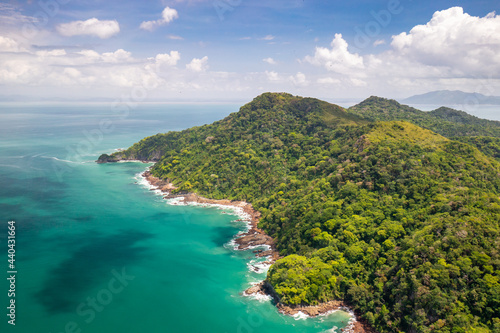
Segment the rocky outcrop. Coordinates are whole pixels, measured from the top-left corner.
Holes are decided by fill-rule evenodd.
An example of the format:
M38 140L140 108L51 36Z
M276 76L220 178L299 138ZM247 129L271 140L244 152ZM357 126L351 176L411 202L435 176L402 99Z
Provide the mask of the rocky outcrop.
M139 161L145 163L150 163L159 161L161 157L161 151L155 151L151 153L146 156L142 156L145 154L135 153L127 153L127 151L119 151L110 155L106 154L101 154L96 162L99 164L108 163L113 163L123 161Z
M96 162L99 164L108 163L114 163L120 161L120 159L113 155L103 154L102 155L101 154Z

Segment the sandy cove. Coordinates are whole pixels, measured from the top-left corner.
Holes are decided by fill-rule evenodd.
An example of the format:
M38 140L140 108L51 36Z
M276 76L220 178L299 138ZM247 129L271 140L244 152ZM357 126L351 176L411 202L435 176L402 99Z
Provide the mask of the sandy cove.
M257 257L268 257L267 263L272 264L280 258L279 253L276 249L273 238L257 227L261 215L259 211L254 210L251 204L243 201L219 200L205 198L194 193L176 194L171 194L171 191L177 188L173 184L153 176L149 171L145 171L142 175L155 189L165 193L164 199L183 198L181 202L186 203L211 204L241 208L250 218L248 231L240 235L235 241L238 250L247 250L252 249L257 246L268 246L270 250L258 250L254 251ZM280 303L278 295L274 291L273 287L263 280L262 282L248 289L243 293L246 295L258 294L271 296L279 311L284 314L292 316L301 312L311 317L318 316L336 310L347 310L351 312L350 307L341 301L332 301L312 306L301 306L291 307ZM369 324L362 320L358 320L360 314L356 314L349 324L341 331L344 333L377 333Z

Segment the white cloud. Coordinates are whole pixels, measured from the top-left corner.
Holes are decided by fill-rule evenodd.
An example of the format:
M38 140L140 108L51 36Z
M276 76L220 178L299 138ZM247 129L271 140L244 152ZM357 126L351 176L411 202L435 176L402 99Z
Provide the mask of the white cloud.
M273 71L265 71L266 76L269 81L279 81L280 79L280 78L277 72Z
M305 86L309 85L309 81L306 79L306 75L300 72L299 72L294 76L290 76L289 79L295 86Z
M141 23L140 28L144 30L152 31L156 29L157 27L168 24L179 17L177 10L174 9L167 6L162 12L162 18L157 20L151 21L145 21Z
M43 30L34 38L23 38L21 33L15 33L15 29L1 29L0 44L0 83L4 88L3 94L23 94L49 92L54 96L60 96L62 85L76 95L101 96L118 96L122 93L130 93L131 88L142 87L146 82L148 87L158 87L156 98L201 96L209 98L227 98L227 91L233 92L232 96L247 98L262 91L279 90L307 96L323 97L327 96L358 97L374 94L389 97L408 96L412 94L441 89L475 91L496 96L500 90L500 23L500 17L493 13L480 17L469 16L460 8L452 8L436 13L423 24L385 40L387 44L377 52L361 54L353 50L340 34L335 35L330 45L319 44L305 53L298 65L280 59L279 65L296 67L294 72L261 71L252 72L264 62L271 65L278 62L272 58L259 58L252 64L238 72L214 72L209 69L208 57L183 59L178 51L168 51L139 58L125 49L115 48L104 51L56 47L38 48L30 45L61 45L60 38L47 30ZM382 45L382 39L374 42L374 46ZM157 21L152 21L152 28L158 27ZM176 40L178 36L170 35L166 37ZM255 42L264 38L252 37ZM272 42L273 35L265 39ZM206 48L213 48L213 44L207 44ZM176 19L167 15L167 19ZM229 58L216 59L222 61Z
M132 61L132 58L131 53L122 49L120 49L114 52L112 52L102 53L102 60L107 63L122 63Z
M267 63L272 65L276 65L277 63L273 58L269 57L262 60Z
M262 40L270 41L275 39L275 36L271 35L267 35L264 37L259 39Z
M101 21L96 18L92 18L85 21L75 21L58 25L56 29L61 35L69 37L73 36L84 35L96 36L102 39L106 39L112 37L120 32L120 28L118 22L115 20L105 20Z
M331 49L320 47L316 47L314 56L306 56L305 61L317 66L321 66L325 68L329 71L332 71L341 74L349 74L355 69L364 69L364 64L363 57L355 53L350 53L348 50L348 43L343 39L341 34L335 34L335 37L331 43Z
M471 16L463 11L462 7L454 7L449 9L435 12L432 18L427 24L415 26L409 33L404 32L393 37L391 45L396 53L401 56L407 57L414 62L434 67L439 66L446 67L463 75L483 75L491 73L500 74L500 16L491 13L482 18Z
M380 45L382 45L386 44L386 41L382 39L380 39L375 41L374 40L373 46L376 47Z
M59 56L63 56L67 54L65 50L63 49L56 49L52 50L45 50L37 51L36 54L37 55L41 57L48 57L55 56L55 57Z
M326 78L319 78L317 81L317 83L324 85L336 85L341 83L342 82L338 79L333 78L329 77L324 77Z
M0 36L0 52L20 52L24 50L20 46L14 39L7 37Z
M395 97L402 92L406 95L440 89L479 90L486 85L497 89L488 89L490 94L498 94L498 79L500 71L500 17L493 12L483 17L475 17L463 12L462 8L454 7L449 9L435 12L428 23L416 26L409 31L393 36L388 50L381 53L360 55L349 51L349 44L337 33L329 48L318 46L313 54L305 57L305 62L322 68L330 73L327 78L319 77L314 82L321 85L342 83L339 88L361 91L369 91L365 94L383 94ZM383 40L377 40L373 46L382 45Z
M167 35L167 38L173 40L184 40L184 38L180 36L176 35Z
M156 64L162 65L175 66L180 59L180 53L177 51L172 51L168 54L160 54L156 55L155 60Z
M208 68L208 57L206 56L200 59L196 58L195 58L188 64L186 66L187 69L194 72L203 72L207 70Z
M28 84L33 83L33 78L40 77L42 71L40 69L37 65L29 62L23 61L25 60L21 58L7 60L2 62L0 69L0 83L15 84Z

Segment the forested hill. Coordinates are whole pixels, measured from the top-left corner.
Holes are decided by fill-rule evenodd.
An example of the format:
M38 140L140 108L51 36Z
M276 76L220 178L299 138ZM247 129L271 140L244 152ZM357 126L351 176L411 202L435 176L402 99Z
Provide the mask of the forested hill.
M272 265L267 278L283 302L290 305L313 304L334 299L344 300L360 311L365 319L381 332L500 332L500 164L471 145L456 141L405 121L372 122L331 104L314 99L297 97L287 94L265 93L224 119L212 124L146 138L125 151L99 157L100 162L134 159L157 160L152 170L153 175L172 180L181 190L196 192L207 197L246 200L262 213L260 227L273 237L283 258Z
M471 136L485 136L500 137L500 122L482 119L468 114L464 112L445 107L442 107L430 112L421 111L412 107L398 103L397 101L373 96L347 110L349 112L368 119L382 121L402 120L411 122L419 126L429 129L446 137Z

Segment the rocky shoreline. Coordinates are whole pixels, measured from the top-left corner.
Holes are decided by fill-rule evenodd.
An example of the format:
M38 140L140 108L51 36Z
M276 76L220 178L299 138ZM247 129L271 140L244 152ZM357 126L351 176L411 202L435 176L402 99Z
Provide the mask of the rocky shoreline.
M248 215L250 219L249 224L249 230L238 237L235 241L238 250L248 250L258 246L268 246L269 250L255 250L256 257L268 257L268 263L272 264L279 258L279 254L275 246L273 238L267 235L263 230L259 229L257 225L260 218L260 212L254 210L251 204L243 201L238 201L210 199L200 196L194 193L176 194L171 194L171 191L177 188L173 184L153 176L149 171L145 171L142 175L155 189L165 193L164 198L169 199L181 198L180 202L185 203L210 204L235 207L242 209L244 213Z
M280 258L273 239L257 226L260 218L260 212L254 210L251 204L243 201L238 201L209 199L198 195L194 193L186 193L172 194L171 191L177 188L171 183L160 179L152 175L149 171L145 171L142 175L155 190L159 190L166 195L162 196L166 199L174 199L178 198L184 204L194 203L201 204L210 204L235 207L242 209L244 213L248 215L250 219L249 224L249 230L235 239L236 248L239 250L249 250L259 246L268 246L269 250L254 250L256 257L268 257L267 264L272 264ZM313 317L319 316L337 310L344 310L352 313L351 308L342 301L332 301L312 306L302 306L292 307L282 304L279 299L272 286L265 281L262 282L244 291L244 295L248 296L257 294L271 297L281 313L292 316L296 315L300 312L308 316ZM359 314L355 314L347 326L341 331L344 333L377 333L368 323L360 319Z
M352 311L350 306L341 301L331 301L317 305L303 306L296 306L292 307L281 303L272 286L265 281L262 282L246 290L244 294L248 296L256 294L266 296L270 296L278 309L280 313L291 316L297 315L301 313L310 317L314 317L324 315L339 310L345 311L353 314L353 316L346 327L341 330L342 333L378 333L365 321L360 319L360 314Z

